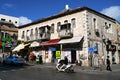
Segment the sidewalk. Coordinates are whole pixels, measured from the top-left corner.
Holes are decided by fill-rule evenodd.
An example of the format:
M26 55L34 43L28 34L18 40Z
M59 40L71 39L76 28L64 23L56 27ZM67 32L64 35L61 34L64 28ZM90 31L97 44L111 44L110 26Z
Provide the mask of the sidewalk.
M109 71L106 70L106 66L104 66L106 65L102 66L102 70L99 69L99 68L95 70L94 69L93 67L86 67L75 65L77 66L74 66L75 73L76 72L85 72L90 73L88 72L93 73L100 73L111 72ZM28 64L32 66L32 67L43 68L51 68L55 69L56 64L54 63L45 63L41 64L31 63L26 63ZM113 72L118 72L119 71L120 73L120 64L113 64L111 65L112 71Z

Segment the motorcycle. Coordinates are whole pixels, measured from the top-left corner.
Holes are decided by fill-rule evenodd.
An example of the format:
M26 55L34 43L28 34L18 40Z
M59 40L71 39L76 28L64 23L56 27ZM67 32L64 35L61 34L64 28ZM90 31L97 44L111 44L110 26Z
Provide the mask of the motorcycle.
M73 65L70 64L66 65L63 63L59 63L56 65L56 69L60 72L65 72L70 73L74 72Z

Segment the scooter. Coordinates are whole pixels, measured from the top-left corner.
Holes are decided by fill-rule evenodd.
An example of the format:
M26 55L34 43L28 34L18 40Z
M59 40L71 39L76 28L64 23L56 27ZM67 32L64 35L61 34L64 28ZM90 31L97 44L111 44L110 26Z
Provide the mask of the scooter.
M74 72L73 65L69 64L67 65L58 63L56 66L56 69L60 72L68 72L66 73Z

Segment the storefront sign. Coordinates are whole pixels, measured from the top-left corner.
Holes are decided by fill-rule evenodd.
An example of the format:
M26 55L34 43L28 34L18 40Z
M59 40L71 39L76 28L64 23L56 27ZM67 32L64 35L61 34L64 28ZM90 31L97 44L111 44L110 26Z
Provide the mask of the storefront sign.
M93 46L95 47L89 47L88 50L90 52L94 52L98 51L98 46Z
M60 51L56 51L56 59L62 58L61 57Z
M54 51L56 51L56 48L50 47L49 46L49 50Z
M89 47L88 50L89 52L93 52L93 48Z

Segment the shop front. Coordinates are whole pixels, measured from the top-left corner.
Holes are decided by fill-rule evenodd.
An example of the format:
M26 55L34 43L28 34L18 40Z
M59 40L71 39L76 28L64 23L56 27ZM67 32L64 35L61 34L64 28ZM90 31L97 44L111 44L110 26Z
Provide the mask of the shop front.
M75 37L68 39L64 39L60 40L59 45L60 43L61 57L63 60L66 55L67 59L68 57L69 63L73 63L73 64L77 62L75 61L79 61L78 55L79 53L78 52L82 51L83 42L81 41L83 41L83 37Z

